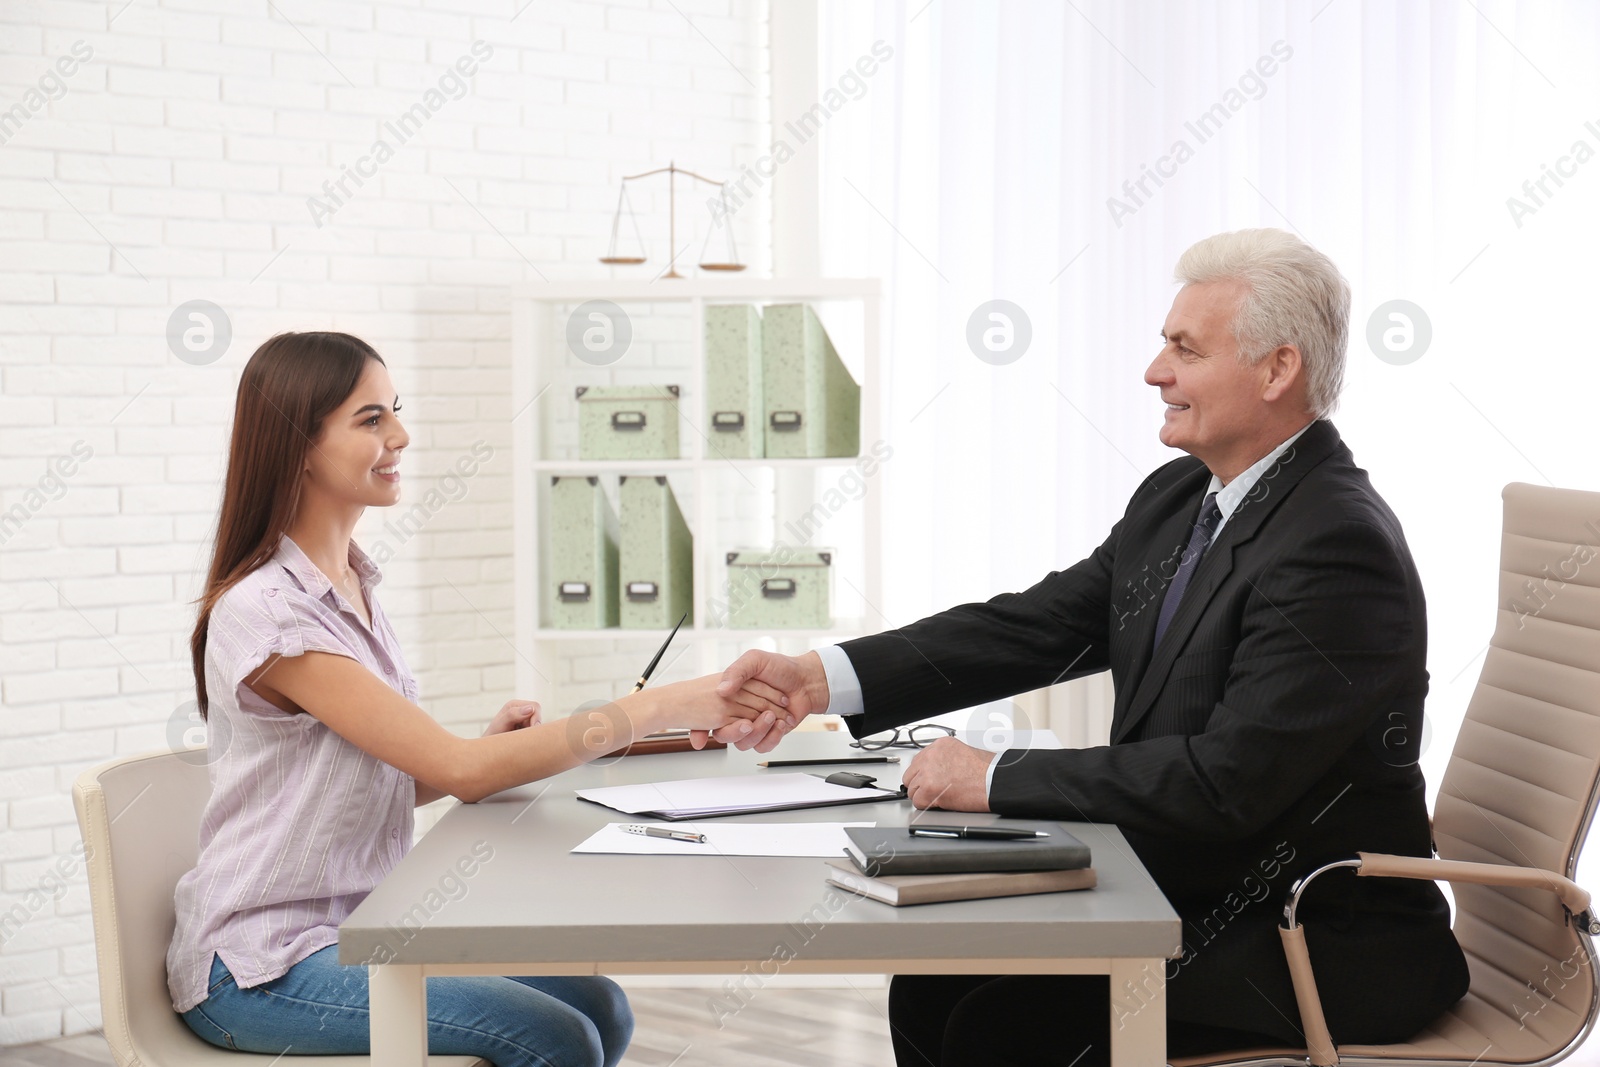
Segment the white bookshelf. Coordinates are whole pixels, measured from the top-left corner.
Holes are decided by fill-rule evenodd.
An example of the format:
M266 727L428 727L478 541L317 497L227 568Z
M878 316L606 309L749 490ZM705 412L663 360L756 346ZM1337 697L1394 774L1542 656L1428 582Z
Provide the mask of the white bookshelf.
M585 647L625 640L659 644L668 631L625 629L566 630L540 626L545 535L539 509L542 485L553 475L664 475L689 481L694 498L685 515L694 536L694 617L673 642L690 644L697 675L721 670L734 656L734 646L769 637L788 652L883 629L873 605L882 605L881 525L883 462L868 480L861 499L861 543L816 546L859 555L865 617L837 618L831 628L766 632L719 627L708 609L712 596L723 597L724 553L752 545L723 542L719 519L732 494L718 489L713 473L732 469L775 470L774 527L786 505L793 508L796 483L815 485L818 480L795 476L807 471L847 470L858 458L774 459L731 459L706 454L704 310L709 303L854 302L860 305L860 337L833 336L834 343L862 384L861 439L864 454L885 437L880 350L880 282L876 279L762 279L699 276L678 280L524 283L512 287L514 614L517 694L533 697L547 687L542 679L557 678L556 662L563 656L582 655ZM687 304L688 365L659 372L666 380L682 376L680 459L646 461L553 459L543 455L552 406L573 399L552 387L569 373L560 310L591 300L611 300L635 318L634 305ZM839 603L838 574L832 573L835 606ZM859 365L847 357L852 350L860 353Z

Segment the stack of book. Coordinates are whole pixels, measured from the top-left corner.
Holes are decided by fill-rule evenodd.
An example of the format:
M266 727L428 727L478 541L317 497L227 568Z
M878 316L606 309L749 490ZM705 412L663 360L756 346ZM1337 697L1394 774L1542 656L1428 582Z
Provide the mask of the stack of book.
M972 899L1045 893L1092 888L1097 882L1088 847L1056 823L1027 820L1005 820L973 827L919 822L910 827L846 827L850 840L845 859L827 861L828 883L894 906ZM1013 831L1020 836L998 839L974 835L996 830Z

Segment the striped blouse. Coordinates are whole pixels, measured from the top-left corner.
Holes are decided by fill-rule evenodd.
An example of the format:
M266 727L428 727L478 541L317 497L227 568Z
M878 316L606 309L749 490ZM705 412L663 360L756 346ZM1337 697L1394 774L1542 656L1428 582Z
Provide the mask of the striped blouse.
M243 989L281 977L294 964L338 940L338 926L401 859L412 843L415 779L350 744L310 714L289 714L263 700L241 682L274 652L290 658L314 650L349 656L413 702L419 692L387 618L372 592L382 573L352 541L349 557L369 606L371 628L291 538L284 536L274 557L233 586L218 602L208 623L207 671L210 796L202 815L197 866L180 878L175 891L176 929L167 956L169 994L180 1014L204 1000L213 952L218 955Z

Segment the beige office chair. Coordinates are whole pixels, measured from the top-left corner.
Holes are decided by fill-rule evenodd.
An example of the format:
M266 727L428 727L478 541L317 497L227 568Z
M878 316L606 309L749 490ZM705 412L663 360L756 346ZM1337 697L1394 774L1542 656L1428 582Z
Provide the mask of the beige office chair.
M201 814L211 789L206 765L189 751L164 751L118 759L82 773L73 785L73 799L84 841L99 970L104 1034L119 1067L236 1067L249 1058L267 1066L280 1058L220 1049L197 1037L172 1009L167 987L165 957L175 926L174 885L196 862ZM369 1067L368 1056L293 1056L293 1067ZM473 1056L431 1056L430 1067L493 1067L489 1062Z
M1586 893L1570 880L1595 810L1600 763L1600 494L1513 483L1506 487L1495 632L1439 790L1433 821L1437 859L1360 854L1313 872L1290 889L1283 935L1308 1046L1304 1049L1259 1049L1171 1060L1176 1065L1270 1063L1385 1065L1554 1064L1572 1054L1593 1029L1600 1002L1591 934L1600 934ZM1315 959L1309 959L1293 910L1321 870L1353 866L1358 876L1437 879L1451 882L1455 898L1454 931L1470 965L1470 991L1435 1022L1405 1043L1337 1046L1324 1021L1315 985Z

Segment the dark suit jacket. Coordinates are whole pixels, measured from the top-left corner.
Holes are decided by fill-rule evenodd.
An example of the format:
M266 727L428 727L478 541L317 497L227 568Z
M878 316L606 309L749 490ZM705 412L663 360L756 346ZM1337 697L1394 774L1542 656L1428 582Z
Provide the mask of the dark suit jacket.
M1109 669L1117 692L1109 747L1004 754L993 776L990 805L1004 815L1117 823L1184 921L1184 956L1168 964L1168 1016L1304 1041L1277 928L1290 883L1324 862L1368 851L1428 856L1431 848L1422 774L1417 766L1427 674L1424 594L1399 523L1328 421L1318 420L1259 479L1205 554L1159 647L1152 649L1156 619L1212 474L1198 460L1184 456L1145 479L1103 544L1087 558L1026 590L951 609L897 630L842 644L861 682L865 712L846 721L856 736ZM1358 877L1344 869L1322 876L1305 895L1300 911L1332 1035L1342 1043L1406 1039L1465 993L1469 979L1441 892L1431 883ZM1113 990L1131 1011L1137 1000Z

